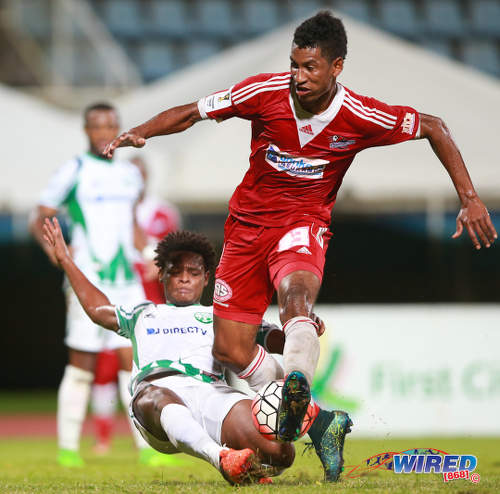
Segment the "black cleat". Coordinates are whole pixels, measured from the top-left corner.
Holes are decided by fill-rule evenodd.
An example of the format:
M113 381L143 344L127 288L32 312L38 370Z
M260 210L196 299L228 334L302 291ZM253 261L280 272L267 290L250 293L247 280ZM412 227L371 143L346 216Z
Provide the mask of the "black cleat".
M287 442L296 441L300 436L303 420L307 410L311 397L310 387L304 375L298 371L293 371L287 376L282 389L282 398L279 411L278 439L283 442Z

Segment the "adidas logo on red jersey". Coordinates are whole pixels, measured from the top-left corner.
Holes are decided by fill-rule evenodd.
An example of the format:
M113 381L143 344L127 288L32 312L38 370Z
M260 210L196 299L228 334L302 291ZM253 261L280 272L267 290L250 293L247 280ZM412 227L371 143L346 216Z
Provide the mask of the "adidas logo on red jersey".
M305 246L304 246L297 250L297 253L307 254L308 255L312 255L312 254L309 249Z
M314 133L310 124L304 126L299 129L300 131L310 135L313 135Z

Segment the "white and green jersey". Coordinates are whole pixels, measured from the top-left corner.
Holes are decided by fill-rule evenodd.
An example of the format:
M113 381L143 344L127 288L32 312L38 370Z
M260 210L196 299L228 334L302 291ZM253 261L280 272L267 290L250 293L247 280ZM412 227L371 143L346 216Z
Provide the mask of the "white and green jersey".
M223 370L219 363L212 357L212 346L214 340L212 306L208 307L197 304L184 307L163 304L157 305L150 302L145 302L132 308L116 306L116 313L119 325L118 335L131 339L133 347L133 366L130 387L132 394L137 383L147 376L166 370L175 370L199 380L206 382L211 382L217 379L223 379Z
M132 265L133 261L137 254L133 244L133 216L134 206L143 187L143 180L136 166L127 161L103 159L89 153L85 153L67 162L55 172L41 197L40 204L55 209L66 208L71 222L71 243L74 261L89 279L100 286L123 286L137 281Z

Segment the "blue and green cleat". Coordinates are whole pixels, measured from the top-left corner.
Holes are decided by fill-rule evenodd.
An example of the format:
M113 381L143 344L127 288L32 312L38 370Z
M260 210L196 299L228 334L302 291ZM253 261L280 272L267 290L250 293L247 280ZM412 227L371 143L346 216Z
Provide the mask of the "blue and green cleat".
M347 433L351 432L352 422L347 413L342 411L330 411L321 410L308 432L314 446L316 452L323 466L325 475L325 481L330 482L336 482L339 478L340 474L343 470L343 450L345 437Z
M283 442L287 442L296 441L300 436L303 420L307 410L311 397L310 387L304 375L298 371L293 371L286 377L282 390L282 398L278 414L278 439Z

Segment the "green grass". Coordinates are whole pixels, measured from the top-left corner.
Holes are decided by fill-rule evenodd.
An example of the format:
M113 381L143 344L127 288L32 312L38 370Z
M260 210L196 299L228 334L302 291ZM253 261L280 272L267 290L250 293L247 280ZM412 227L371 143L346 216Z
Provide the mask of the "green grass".
M500 456L498 439L468 438L451 439L447 438L372 440L351 440L347 442L345 456L347 465L358 464L370 456L387 451L398 451L418 447L430 447L458 454L472 454L478 456L478 466L476 470L481 476L480 484L473 484L465 480L457 480L444 484L440 475L397 475L389 471L376 471L356 479L345 478L335 485L321 483L322 471L315 453L302 454L303 444L297 445L297 457L294 466L275 480L273 485L235 488L228 485L214 468L200 460L184 456L185 465L173 468L151 468L139 466L131 438L121 437L115 439L111 454L105 458L92 455L89 438L83 441L82 454L87 464L85 468L77 470L64 469L55 465L56 448L55 439L0 439L0 494L34 493L38 494L93 493L105 494L128 493L140 494L167 493L190 493L199 494L237 491L266 493L277 492L303 494L307 488L311 493L333 493L337 494L367 492L379 494L451 492L456 493L500 493Z
M29 391L24 390L20 391L0 391L0 416L3 414L35 414L40 413L47 414L56 412L57 402L57 390L35 390Z

